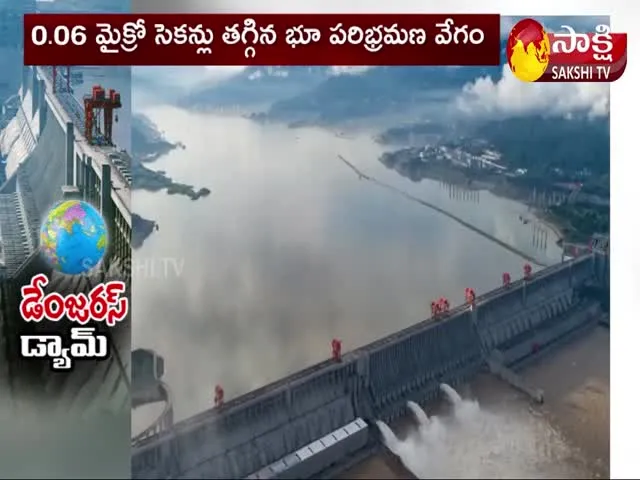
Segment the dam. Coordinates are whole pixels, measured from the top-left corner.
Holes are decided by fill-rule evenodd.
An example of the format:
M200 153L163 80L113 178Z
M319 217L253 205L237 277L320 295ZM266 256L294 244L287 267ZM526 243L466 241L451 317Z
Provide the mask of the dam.
M378 451L382 443L375 421L392 422L408 414L407 401L421 405L438 397L443 383L453 386L464 384L482 372L490 372L537 402L544 401L544 393L523 381L518 373L520 367L602 322L609 285L608 242L601 239L590 250L514 282L504 285L451 310L445 316L429 319L358 349L341 354L241 396L232 399L177 423L157 421L151 429L134 439L132 454L132 478L331 478ZM138 351L133 353L133 371L142 360ZM161 382L161 371L155 371L156 381ZM163 401L171 401L166 393Z
M3 112L3 127L0 133L0 156L4 165L5 180L0 187L0 326L2 333L2 352L4 369L0 375L0 381L8 386L14 399L44 392L57 392L60 400L71 408L77 407L82 411L96 407L123 414L129 411L129 320L125 320L117 328L107 332L114 344L112 358L104 362L84 362L70 374L52 373L45 363L21 359L19 353L19 335L39 333L44 326L24 323L18 312L21 286L27 284L35 273L44 273L51 279L47 289L62 293L88 291L97 283L110 278L129 281L131 256L130 159L127 154L113 146L98 146L88 141L83 126L83 109L79 99L61 76L56 77L50 67L18 67L22 73L18 92L5 101ZM83 199L100 210L107 223L110 241L103 268L94 275L72 277L58 274L39 255L39 232L41 223L49 208L62 199ZM69 328L69 322L60 322L55 328ZM53 325L45 321L47 333L52 334Z

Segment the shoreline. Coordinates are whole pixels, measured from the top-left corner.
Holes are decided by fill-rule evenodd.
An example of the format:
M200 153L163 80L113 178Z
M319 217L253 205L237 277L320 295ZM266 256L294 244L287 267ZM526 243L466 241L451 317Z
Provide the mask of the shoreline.
M538 209L534 209L534 215L537 219L554 233L558 239L557 241L559 244L565 242L565 237L562 231L561 226L555 224L553 220L549 219L546 213Z
M142 151L134 150L131 156L132 160L131 168L134 181L131 190L140 190L153 193L164 191L166 195L183 195L194 201L209 196L211 192L210 188L202 187L198 189L192 185L174 181L166 172L149 168L146 164L150 164L177 149L185 150L186 146L181 142L168 142L159 130L156 124L150 121L131 127L140 130L149 129L153 140L146 140L142 147ZM158 227L157 222L142 217L134 213L133 222L135 226L132 233L132 249L140 249L145 242ZM140 138L147 138L143 134Z
M396 193L404 197L408 200L415 202L441 214L461 225L467 229L475 232L490 241L530 262L538 266L545 267L550 265L542 262L535 257L513 245L503 240L497 236L489 233L447 210L413 195L403 190L381 181L374 177L366 174L360 170L341 155L336 156L361 179Z
M429 164L429 168L421 168L422 178L445 182L471 190L488 191L497 197L518 202L529 206L532 216L541 224L550 230L556 238L555 243L560 247L566 242L571 234L563 223L561 219L556 218L538 207L534 207L529 204L530 192L523 187L515 184L504 176L488 175L483 178L469 178L469 173L457 168L440 165L434 166ZM193 186L175 182L162 171L153 171L144 164L153 162L167 153L178 148L186 149L182 142L168 142L161 134L157 126L153 124L154 131L164 148L162 153L149 155L148 159L140 159L138 168L141 175L137 177L148 181L148 185L133 188L153 192L164 190L170 195L178 194L185 195L194 200L210 195L210 189L202 188L196 191ZM350 128L346 125L340 126L332 125L303 125L306 127L313 127L325 130L337 137L348 140L355 133L362 130ZM264 125L269 123L248 115L243 115L242 118ZM408 178L393 165L386 165L402 176ZM293 126L289 124L288 128L294 129L304 126L300 125ZM374 134L372 141L379 144ZM403 148L402 145L395 145L396 148Z
M470 179L464 171L454 168L450 168L440 165L424 169L420 172L423 174L421 179L427 179L447 183L473 191L487 191L499 198L510 200L528 205L527 201L528 197L521 188L508 182L507 178L498 178L497 180L491 177L487 178ZM560 246L566 241L566 235L563 231L562 225L551 218L548 214L538 207L530 207L530 211L536 220L551 230L556 237L555 243ZM400 175L406 178L408 178L392 166L384 165L394 170Z
M499 197L524 203L539 222L549 227L558 239L558 245L569 243L579 247L586 246L595 232L609 232L610 215L608 198L604 192L596 193L594 185L586 186L580 181L529 174L527 169L510 166L511 170L486 158L498 158L501 154L482 145L465 147L429 145L425 147L405 146L401 144L378 141L385 148L379 159L382 164L404 177L416 182L426 178L446 182L467 190L486 190Z
M153 232L157 225L155 221L147 219L133 212L132 217L132 226L133 224L131 239L131 246L133 250L140 248Z

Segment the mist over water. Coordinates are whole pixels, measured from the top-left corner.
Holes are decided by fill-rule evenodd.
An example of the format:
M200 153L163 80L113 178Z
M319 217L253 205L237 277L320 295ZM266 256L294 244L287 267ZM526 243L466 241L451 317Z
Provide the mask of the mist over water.
M81 413L69 405L60 406L40 400L13 402L4 394L0 394L0 461L4 478L49 478L53 479L68 478L130 478L130 417L127 411L116 415L94 411Z
M160 107L144 111L172 141L181 141L187 148L175 150L148 166L163 171L177 181L211 189L211 196L194 202L185 197L135 190L132 195L137 214L158 222L159 227L134 254L134 261L144 264L175 257L183 267L179 275L144 275L142 270L134 272L133 335L135 346L154 349L166 358L164 379L173 392L176 421L213 406L213 386L222 384L227 400L331 356L330 339L339 337L348 351L422 320L430 314L430 301L444 295L454 304L464 301L464 288L473 286L478 294L500 285L504 271L520 276L524 260L442 216L399 195L361 180L336 157L339 153L368 174L455 213L505 241L552 260L560 258L553 241L544 252L533 249L530 228L518 219L527 214L527 207L481 191L478 204L450 198L449 190L430 180L414 184L377 160L383 149L366 134L347 139L319 129L291 129L275 125L263 126L243 119L191 113L171 108ZM135 414L145 426L156 417Z
M495 409L482 408L476 400L463 399L450 385L442 384L441 390L449 405L447 414L430 416L415 402L408 402L407 406L414 416L415 426L405 438L399 438L388 425L380 421L376 422L387 448L402 460L403 464L417 477L422 479L439 478L586 478L574 452L565 443L561 436L542 418L532 414L520 405L516 408L503 406Z

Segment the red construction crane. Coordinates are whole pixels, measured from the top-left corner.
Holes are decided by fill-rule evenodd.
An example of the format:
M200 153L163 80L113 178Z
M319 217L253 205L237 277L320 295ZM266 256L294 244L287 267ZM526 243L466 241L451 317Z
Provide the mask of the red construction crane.
M437 301L431 301L431 309L432 317L437 317L443 314L448 313L450 306L448 299L444 297L440 297Z
M475 295L475 290L472 288L466 288L465 291L465 299L467 303L468 304L472 306L475 304L476 294Z
M91 94L84 97L85 123L85 136L89 144L101 146L113 146L113 140L112 136L113 126L113 111L122 107L120 94L113 89L108 89L108 95L100 85L94 85ZM101 130L100 119L100 114L102 110L103 125L104 131Z
M53 84L53 93L57 93L57 76L58 70L56 70L60 67L53 66L52 68ZM66 93L72 92L71 91L70 83L71 75L70 66L66 66L66 79Z
M448 299L444 297L441 297L438 301L439 309L441 313L448 313L450 306Z

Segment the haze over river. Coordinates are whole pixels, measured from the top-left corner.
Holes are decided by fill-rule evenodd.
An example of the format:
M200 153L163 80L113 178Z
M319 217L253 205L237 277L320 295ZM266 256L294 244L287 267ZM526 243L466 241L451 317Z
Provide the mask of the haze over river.
M501 285L503 272L510 272L513 279L520 278L525 260L434 211L358 177L336 157L339 153L363 172L450 211L498 238L548 263L561 260L554 233L548 232L546 246L533 247L532 236L535 220L523 225L519 215L530 217L526 206L488 194L451 195L449 187L428 180L415 184L383 166L377 159L382 150L368 135L343 139L327 131L312 129L294 130L281 126L262 126L244 119L191 113L164 106L144 111L172 141L182 141L187 149L177 149L149 166L167 172L174 180L210 188L212 195L194 202L182 196L134 191L135 213L158 221L159 228L134 255L141 267L135 271L133 345L155 349L167 359L165 379L172 389L177 420L212 406L214 385L221 383L227 399L329 357L331 338L341 338L345 350L353 349L430 316L430 301L444 295L453 305L463 302L465 287L473 287L478 295ZM135 415L134 423L149 421L148 415Z

